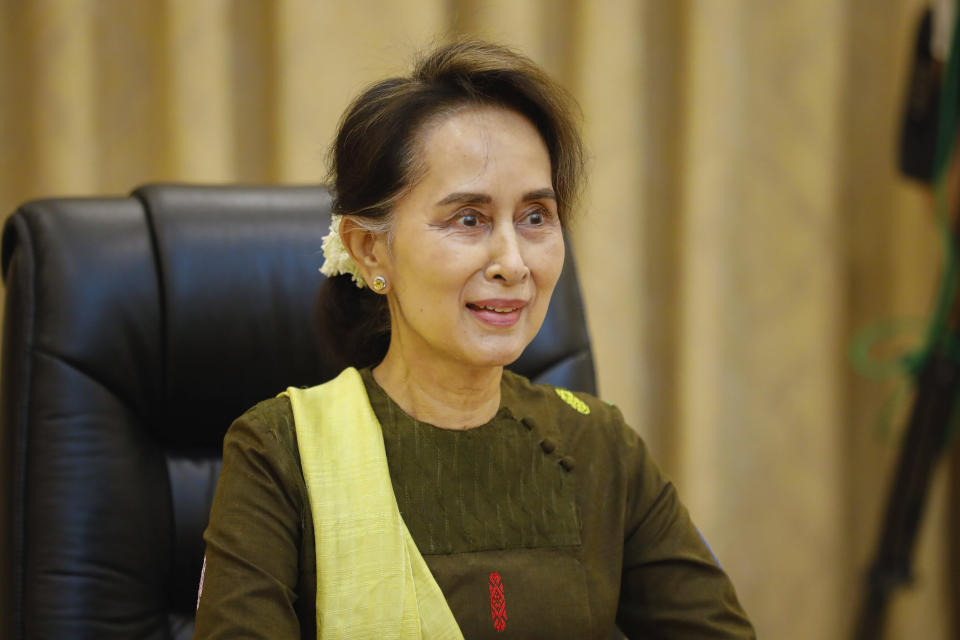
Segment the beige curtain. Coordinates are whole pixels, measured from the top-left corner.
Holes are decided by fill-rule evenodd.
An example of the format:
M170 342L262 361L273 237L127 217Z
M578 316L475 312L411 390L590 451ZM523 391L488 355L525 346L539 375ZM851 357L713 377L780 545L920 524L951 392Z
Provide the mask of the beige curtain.
M855 329L874 319L928 312L940 258L925 191L899 177L893 162L913 27L924 0L406 0L399 2L364 0L0 0L0 211L37 196L124 193L146 181L235 182L317 182L324 176L324 152L345 103L367 82L404 68L415 50L455 33L471 33L517 46L544 65L575 93L583 106L593 179L574 235L599 370L601 395L620 406L677 484L700 527L734 580L762 638L843 638L849 634L865 565L872 550L897 444L896 434L878 435L879 414L894 385L861 380L851 373L845 350ZM956 517L947 505L960 503L960 488L945 463L938 471L916 558L916 584L896 599L888 637L946 639L960 634L952 613L957 597Z

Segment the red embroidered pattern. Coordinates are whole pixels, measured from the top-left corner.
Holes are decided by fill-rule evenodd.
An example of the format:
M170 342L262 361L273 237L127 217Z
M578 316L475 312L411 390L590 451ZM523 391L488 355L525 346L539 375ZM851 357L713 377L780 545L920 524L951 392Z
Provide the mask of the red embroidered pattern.
M489 583L491 614L494 626L498 632L502 632L505 628L507 620L506 605L502 582L498 573L495 572L490 574Z

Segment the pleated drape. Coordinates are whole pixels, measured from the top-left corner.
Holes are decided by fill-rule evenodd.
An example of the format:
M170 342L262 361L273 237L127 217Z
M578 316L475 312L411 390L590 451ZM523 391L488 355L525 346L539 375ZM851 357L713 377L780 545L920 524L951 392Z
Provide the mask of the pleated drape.
M938 275L939 250L926 191L899 176L894 159L915 23L925 0L404 0L272 0L0 0L0 209L8 213L22 200L44 196L123 193L147 181L312 183L325 179L325 153L342 110L365 84L407 68L414 52L458 33L472 34L513 45L533 57L572 91L582 104L591 178L573 233L597 357L601 396L619 405L678 486L699 525L731 576L762 638L843 638L849 631L896 454L898 420L884 434L881 413L896 384L863 380L852 373L845 351L856 329L875 319L928 313ZM889 638L947 639L960 633L954 614L960 568L956 546L960 482L947 463L938 468L918 551L915 586L896 599Z

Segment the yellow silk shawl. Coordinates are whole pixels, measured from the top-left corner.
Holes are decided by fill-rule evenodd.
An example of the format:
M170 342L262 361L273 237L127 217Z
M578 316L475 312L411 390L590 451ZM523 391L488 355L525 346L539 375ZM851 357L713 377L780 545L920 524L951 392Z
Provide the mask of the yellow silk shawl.
M369 402L361 376L355 368L348 368L332 381L308 389L288 388L285 393L291 402L304 478L312 511L316 546L317 582L316 606L318 639L376 638L404 640L464 638L442 593L401 518L390 478L381 428Z

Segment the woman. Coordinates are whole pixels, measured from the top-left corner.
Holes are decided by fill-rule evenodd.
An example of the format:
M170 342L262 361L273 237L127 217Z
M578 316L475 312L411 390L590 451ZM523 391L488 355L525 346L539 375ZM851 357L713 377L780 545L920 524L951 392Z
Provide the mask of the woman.
M387 79L368 88L347 110L332 150L335 221L324 245L327 282L321 305L324 334L349 366L335 381L307 390L295 389L258 405L236 421L225 438L223 466L211 515L195 637L438 637L609 638L617 625L630 637L746 638L754 635L731 586L676 496L618 410L590 396L537 385L506 370L540 329L564 259L563 235L583 170L573 102L529 60L500 46L462 41L436 50L418 64L411 77Z

